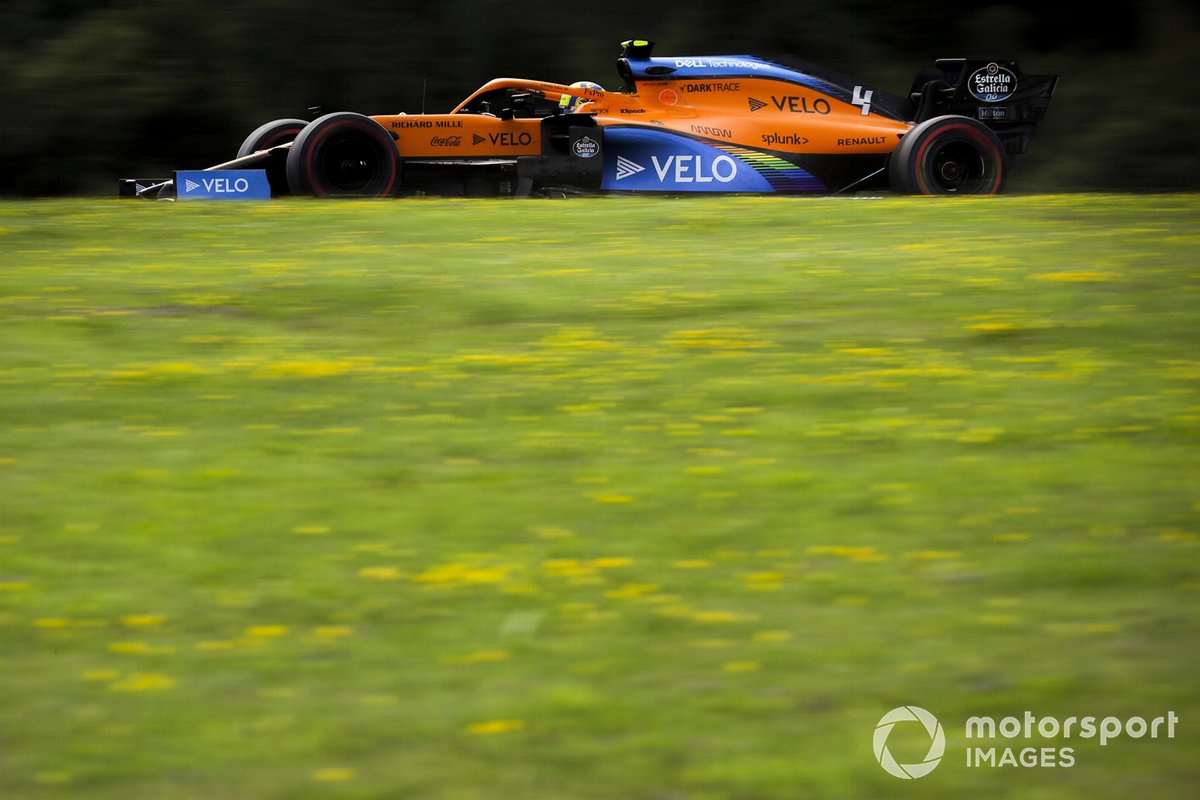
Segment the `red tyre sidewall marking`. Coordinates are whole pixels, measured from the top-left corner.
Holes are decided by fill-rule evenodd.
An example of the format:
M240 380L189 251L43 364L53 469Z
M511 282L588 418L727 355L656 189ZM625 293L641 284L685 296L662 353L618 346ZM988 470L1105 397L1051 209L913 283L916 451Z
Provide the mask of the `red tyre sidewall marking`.
M314 195L324 198L329 195L321 189L313 179L312 165L314 157L318 149L318 145L330 130L341 126L327 125L315 133L316 140L310 145L306 142L309 148L305 161L305 171ZM388 195L392 192L396 175L397 159L393 158L390 172L386 187ZM351 128L360 128L364 133L368 133L359 123L355 122L345 126Z
M390 173L385 187L386 191L382 196L391 196L395 190L395 183L397 179L397 172L399 168L399 154L395 142L383 142L385 149L390 146L393 150L393 155L391 161Z
M918 188L926 195L932 194L924 177L923 165L926 152L931 143L947 132L954 131L964 131L969 139L980 146L982 152L989 156L988 160L994 163L992 142L982 135L981 132L970 126L960 123L945 126L930 134L920 145L916 159ZM996 179L986 194L993 195L997 193L1002 179L1002 169L997 168L996 173Z
M333 126L327 125L316 132L316 142L305 142L308 149L305 160L305 175L315 196L324 198L329 196L318 184L314 179L313 174L313 164L314 158L318 150L318 146L321 141L327 134L331 130Z
M277 132L263 143L258 149L260 150L269 149L289 141L293 141L299 133L301 129L285 129Z

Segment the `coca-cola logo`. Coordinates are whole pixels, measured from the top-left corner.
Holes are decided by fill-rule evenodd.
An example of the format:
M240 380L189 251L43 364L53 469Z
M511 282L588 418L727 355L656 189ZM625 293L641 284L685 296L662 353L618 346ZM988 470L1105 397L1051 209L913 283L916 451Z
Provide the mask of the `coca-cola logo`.
M430 140L430 145L437 147L457 147L462 145L462 137L455 134L454 136L434 137Z

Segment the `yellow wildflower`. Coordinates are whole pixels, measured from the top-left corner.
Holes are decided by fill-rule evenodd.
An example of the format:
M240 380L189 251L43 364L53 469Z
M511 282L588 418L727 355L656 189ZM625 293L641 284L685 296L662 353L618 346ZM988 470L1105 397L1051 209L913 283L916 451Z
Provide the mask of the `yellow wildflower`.
M327 783L338 782L345 782L355 779L357 773L353 768L328 767L317 770L312 773L312 778L314 781Z
M168 676L156 673L143 673L132 675L122 680L112 683L109 688L115 691L137 692L166 690L172 688L176 685L176 681Z
M468 726L467 732L473 735L494 735L507 733L517 731L524 729L525 725L524 721L519 719L502 719L473 723Z
M632 559L624 557L602 557L591 560L591 566L597 569L609 569L625 567L629 566L633 563Z
M389 581L398 579L400 576L400 571L394 567L379 566L377 567L365 567L360 569L358 573L359 577L370 580Z
M343 638L353 635L353 628L346 626L322 626L314 629L313 634L316 638L325 640Z
M252 638L260 639L275 638L285 636L289 631L289 627L282 625L263 625L261 626L253 626L246 629L245 635Z
M659 587L655 584L626 584L618 588L606 592L606 596L615 599L631 599L638 598L650 593L657 591Z

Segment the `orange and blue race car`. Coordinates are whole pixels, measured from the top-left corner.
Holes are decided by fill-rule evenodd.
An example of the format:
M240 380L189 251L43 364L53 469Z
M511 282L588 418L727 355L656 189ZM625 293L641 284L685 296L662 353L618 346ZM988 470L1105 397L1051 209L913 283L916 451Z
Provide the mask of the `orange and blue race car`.
M793 57L719 56L654 57L652 41L626 41L616 66L624 86L615 92L586 81L570 85L505 77L490 81L448 113L366 115L344 112L326 114L314 120L284 119L266 123L248 136L235 158L186 180L121 181L124 195L163 197L206 185L229 190L247 180L205 180L202 173L232 170L260 170L272 193L323 197L454 196L559 196L584 193L838 193L886 190L907 194L995 194L1003 189L1013 156L1024 153L1053 96L1058 76L1023 74L1015 60L940 59L917 73L909 93L902 96Z

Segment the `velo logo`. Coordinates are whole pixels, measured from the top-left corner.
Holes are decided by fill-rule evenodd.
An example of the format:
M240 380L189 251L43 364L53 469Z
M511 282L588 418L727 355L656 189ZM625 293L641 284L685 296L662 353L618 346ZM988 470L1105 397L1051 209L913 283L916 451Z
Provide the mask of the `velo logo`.
M265 170L258 170L204 170L176 171L175 187L177 200L270 200L271 191Z
M896 708L886 713L880 720L875 730L873 742L875 756L881 767L890 774L900 779L913 779L922 777L933 771L939 763L945 751L945 737L943 729L937 718L925 709L915 706L905 706ZM923 725L930 738L931 743L928 751L921 762L909 764L901 764L896 761L887 747L887 740L894 726L904 722L915 722Z

